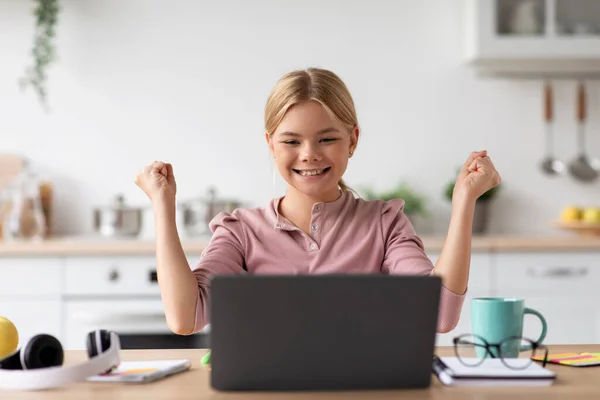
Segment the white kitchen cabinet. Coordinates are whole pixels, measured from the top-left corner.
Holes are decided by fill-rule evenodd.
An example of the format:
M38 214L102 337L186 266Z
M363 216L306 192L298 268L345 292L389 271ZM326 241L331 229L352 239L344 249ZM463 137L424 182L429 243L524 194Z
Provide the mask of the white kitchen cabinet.
M539 77L555 75L572 77L576 75L600 76L600 2L595 0L464 0L465 46L465 58L482 74L509 76L528 76Z
M64 294L68 296L84 296L96 295L100 296L137 295L151 295L158 296L160 292L157 279L158 279L155 256L106 256L77 256L70 256L65 258L65 287ZM200 255L191 254L186 256L190 269L194 269L200 259Z
M69 348L82 348L85 333L94 327L117 328L126 332L128 325L139 331L149 330L167 333L159 288L154 275L156 265L154 255L128 256L107 254L103 256L0 257L0 314L14 321L23 336L44 332L55 334ZM471 331L471 300L476 297L497 296L524 298L526 306L536 309L546 317L548 325L547 343L600 343L600 295L596 289L600 284L600 252L588 251L519 251L513 252L473 251L471 261L469 285L458 326L452 332L436 335L437 345L450 345L454 336ZM535 317L526 315L524 335L536 339L540 331L540 326ZM193 270L200 258L200 254L185 254ZM437 262L440 252L426 252L433 263Z
M498 253L495 258L497 291L499 296L524 298L526 307L534 308L544 316L548 325L548 332L545 343L586 344L600 342L600 332L597 322L600 318L600 310L597 305L599 298L597 287L600 283L600 252L547 252L541 253L519 252L517 253ZM541 327L535 316L525 316L524 335L536 340Z
M547 335L544 341L545 344L587 344L600 342L600 330L598 330L597 322L600 316L600 311L597 306L597 298L593 296L559 296L549 295L545 296L533 295L526 298L525 305L538 311L544 316L547 324ZM541 324L536 316L526 315L524 319L524 336L536 341L541 331Z
M59 258L30 258L12 257L10 258L0 258L0 316L6 317L14 323L19 333L21 343L29 337L39 333L45 333L55 336L60 340L62 336L61 301L63 261Z
M33 299L27 300L23 299L19 300L0 300L0 315L7 318L14 323L19 334L20 347L24 341L36 334L43 333L49 334L54 336L62 342L64 338L62 332L61 302L59 298L38 300Z
M600 309L597 307L595 307L594 314L587 317L594 321L594 331L596 332L596 336L594 342L592 343L600 343ZM598 301L595 297L593 305L598 304Z
M0 258L0 298L7 297L13 298L21 296L29 297L50 296L59 296L62 292L62 277L63 259L51 257L45 258L28 258L12 257L10 258Z
M65 334L64 347L70 349L85 349L85 341L87 333L97 329L105 329L122 334L137 333L143 334L147 332L169 334L171 332L167 325L163 305L160 298L150 299L138 299L134 298L122 299L121 298L96 300L89 298L85 299L70 299L65 302Z
M495 256L496 272L495 282L499 295L504 296L510 292L512 296L552 295L558 297L566 297L584 294L595 294L600 283L600 252L524 252L510 253L499 253Z
M159 295L160 292L156 278L156 259L152 256L131 256L125 257L107 256L105 257L67 257L65 261L65 294L69 296L76 295L83 296L97 295L104 296L133 295Z

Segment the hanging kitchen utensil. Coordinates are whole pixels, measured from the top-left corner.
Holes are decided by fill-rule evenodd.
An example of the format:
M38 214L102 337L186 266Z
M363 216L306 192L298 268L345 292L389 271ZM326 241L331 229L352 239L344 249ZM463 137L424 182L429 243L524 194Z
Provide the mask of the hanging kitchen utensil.
M544 115L546 127L546 154L541 163L541 170L547 175L562 175L566 170L565 163L553 156L554 145L553 136L553 116L554 112L552 87L550 82L546 82L544 86Z
M585 138L584 136L585 124L587 113L587 106L585 86L584 82L580 82L578 86L577 100L578 136L578 156L570 162L568 170L570 174L579 181L586 182L590 182L596 180L598 176L598 169L600 166L600 162L597 160L592 158L588 158L585 153Z

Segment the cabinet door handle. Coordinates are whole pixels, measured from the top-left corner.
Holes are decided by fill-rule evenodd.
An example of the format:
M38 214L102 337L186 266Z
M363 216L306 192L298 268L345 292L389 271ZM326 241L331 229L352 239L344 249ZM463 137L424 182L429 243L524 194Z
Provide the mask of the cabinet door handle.
M108 280L111 282L115 282L119 280L120 276L119 271L115 268L116 269L112 269L109 273Z
M528 274L533 277L540 278L569 277L580 277L588 275L588 267L569 267L565 266L561 267L540 268L528 267Z
M149 281L152 283L156 283L158 282L157 273L156 269L152 269L149 273Z

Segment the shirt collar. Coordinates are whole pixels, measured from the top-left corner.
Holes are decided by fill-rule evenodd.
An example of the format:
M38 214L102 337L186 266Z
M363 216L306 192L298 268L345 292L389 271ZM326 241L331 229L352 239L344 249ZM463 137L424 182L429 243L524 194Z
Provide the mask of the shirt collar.
M354 197L350 191L340 191L340 196L335 200L331 202L318 202L313 204L312 213L314 214L326 212L329 215L337 215L348 201ZM295 229L289 220L279 213L279 204L284 196L282 196L272 200L269 208L269 212L272 216L274 221L274 228L277 229L291 230Z

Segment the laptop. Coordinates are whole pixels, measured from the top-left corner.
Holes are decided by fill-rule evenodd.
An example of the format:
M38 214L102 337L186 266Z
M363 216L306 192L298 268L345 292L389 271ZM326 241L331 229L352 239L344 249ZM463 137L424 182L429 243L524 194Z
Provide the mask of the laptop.
M216 275L211 284L210 310L211 316L211 385L215 390L230 391L243 390L278 391L392 389L425 388L431 383L441 285L441 277L431 276L344 275Z

